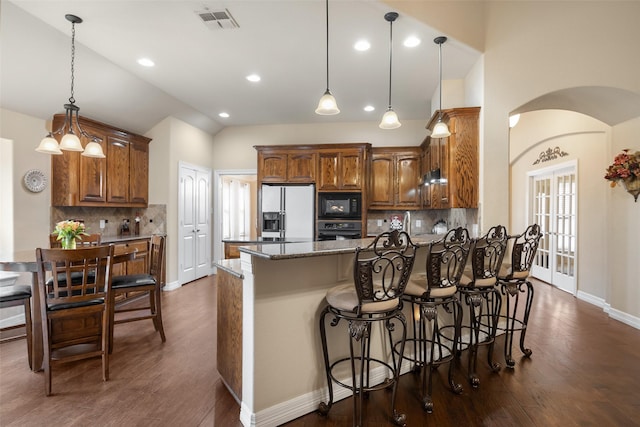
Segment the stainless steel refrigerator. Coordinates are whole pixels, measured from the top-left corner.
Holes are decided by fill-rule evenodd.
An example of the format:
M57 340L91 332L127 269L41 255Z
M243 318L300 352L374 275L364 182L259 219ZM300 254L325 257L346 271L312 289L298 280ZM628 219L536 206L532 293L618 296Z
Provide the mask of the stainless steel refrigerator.
M261 237L266 238L301 239L314 239L315 229L315 185L272 185L262 184L261 206L262 218Z

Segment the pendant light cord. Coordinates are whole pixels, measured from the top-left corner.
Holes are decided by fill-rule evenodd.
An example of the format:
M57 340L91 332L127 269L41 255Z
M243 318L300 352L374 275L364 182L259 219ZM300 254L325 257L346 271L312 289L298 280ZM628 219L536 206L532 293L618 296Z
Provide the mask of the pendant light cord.
M439 79L440 83L439 98L439 117L441 121L442 115L442 43L439 43Z
M392 45L393 47L392 40L392 32L393 20L390 21L390 35L389 64L389 96L388 94L389 103L388 108L390 109L392 108L391 95L392 91L391 87L392 83Z
M328 91L330 86L329 85L329 29L328 4L328 0L326 0L326 54L326 73L327 91Z
M74 91L74 75L75 53L75 22L72 22L72 32L71 55L71 89L69 101L71 104L75 104Z

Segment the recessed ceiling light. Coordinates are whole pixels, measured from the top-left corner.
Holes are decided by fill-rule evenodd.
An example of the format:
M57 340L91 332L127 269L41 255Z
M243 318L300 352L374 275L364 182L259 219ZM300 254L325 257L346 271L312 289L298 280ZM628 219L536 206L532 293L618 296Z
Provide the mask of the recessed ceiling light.
M421 40L415 36L410 36L406 38L403 44L407 47L414 47L418 46L421 42Z
M153 67L155 64L151 59L147 58L141 58L137 60L138 64L145 67Z
M221 112L220 114L219 112L219 117L223 118L227 118L231 116L229 114L225 112Z
M257 82L261 80L261 78L259 75L255 74L251 74L247 76L246 75L246 79L251 82Z
M375 110L375 106L374 108L372 105L368 105L364 107L364 111L370 112Z
M370 49L370 43L366 40L358 40L354 45L354 49L358 50L359 51L366 51Z

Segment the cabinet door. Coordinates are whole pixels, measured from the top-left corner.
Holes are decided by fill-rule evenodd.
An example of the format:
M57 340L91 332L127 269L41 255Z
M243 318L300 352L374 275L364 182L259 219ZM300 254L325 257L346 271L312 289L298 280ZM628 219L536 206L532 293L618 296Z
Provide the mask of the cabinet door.
M395 197L395 205L398 207L418 207L420 204L420 190L419 192L421 166L420 161L420 155L416 150L416 153L406 154L398 154L395 159L395 166L396 170L395 175L396 192Z
M394 177L394 173L393 156L388 154L372 154L371 171L371 185L369 195L370 207L389 207L393 205L394 201L394 193L393 189Z
M130 143L129 152L129 159L130 163L129 174L129 202L132 204L146 206L148 202L148 182L149 160L149 147L147 143L139 142Z
M287 182L314 183L316 176L316 166L317 158L316 154L306 151L307 152L301 151L297 153L291 153L288 155L287 170Z
M281 183L286 182L287 176L287 165L288 157L286 153L268 153L260 152L258 155L258 169L261 175L258 181L265 182L276 182Z
M335 190L339 189L338 176L338 161L339 157L338 153L321 153L319 156L319 175L317 185L319 190Z
M106 202L106 178L107 174L106 169L106 159L89 158L79 155L79 153L73 153L79 156L78 168L79 174L79 184L78 201L80 205L83 202ZM105 154L107 147L107 135L98 129L89 126L83 125L83 130L91 135L101 138L100 144ZM91 140L85 137L81 137L82 146L86 146Z
M123 139L109 136L107 148L107 174L108 178L107 185L107 201L110 203L125 203L129 201L129 170L130 166L129 155L129 142Z
M341 189L356 190L360 190L362 187L362 181L361 179L363 167L363 157L360 151L350 153L341 153L340 157L339 166L340 175L339 176L339 185Z

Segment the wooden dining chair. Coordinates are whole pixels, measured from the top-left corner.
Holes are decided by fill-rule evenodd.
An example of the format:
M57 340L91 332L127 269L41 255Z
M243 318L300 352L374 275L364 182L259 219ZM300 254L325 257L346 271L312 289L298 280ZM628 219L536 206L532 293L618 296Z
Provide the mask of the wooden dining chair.
M42 326L44 355L43 366L45 374L45 391L47 396L52 394L52 368L60 364L101 356L103 381L107 381L109 376L108 340L109 324L109 298L113 259L113 245L82 248L73 250L59 249L36 249L36 257L38 281L38 290L41 303L39 308L42 316ZM51 273L51 285L47 283L47 274ZM80 278L72 280L72 276Z
M0 286L0 308L6 308L10 307L23 306L24 308L25 323L24 324L27 347L28 361L30 368L33 368L32 359L33 355L32 336L32 327L31 304L32 291L30 285L20 285L12 284L14 285ZM0 328L0 331L4 331L23 326L21 325ZM22 337L23 335L17 337L7 338L6 340ZM6 341L4 339L0 341Z
M149 269L147 273L115 276L112 279L112 291L110 295L110 329L109 333L110 353L113 349L113 343L114 325L136 321L151 319L155 329L160 335L162 342L166 341L165 333L163 328L161 302L162 269L164 263L165 237L161 235L153 235L150 240L149 247ZM120 295L132 292L145 292L148 296L148 303L141 306L135 301L124 306L116 307L115 300ZM116 317L118 313L137 313L132 315Z

